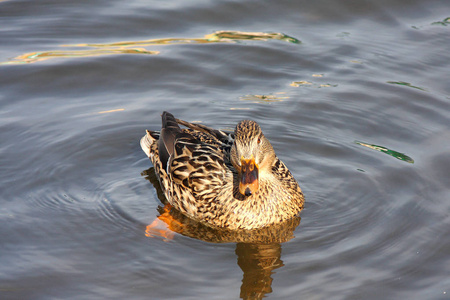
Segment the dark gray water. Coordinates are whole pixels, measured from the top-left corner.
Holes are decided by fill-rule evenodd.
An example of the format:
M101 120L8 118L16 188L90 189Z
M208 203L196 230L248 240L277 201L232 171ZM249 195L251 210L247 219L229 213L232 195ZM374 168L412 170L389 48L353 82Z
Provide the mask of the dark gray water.
M236 299L243 298L296 299L450 299L450 18L449 1L190 1L140 1L0 0L0 169L0 299ZM167 236L146 233L146 226L165 212L152 181L151 164L138 145L146 129L158 129L162 110L169 110L179 118L231 130L240 119L258 120L277 153L298 180L306 196L306 206L299 219L286 227L243 239L230 233L210 232L194 224L190 230L173 232ZM258 238L275 237L268 245Z

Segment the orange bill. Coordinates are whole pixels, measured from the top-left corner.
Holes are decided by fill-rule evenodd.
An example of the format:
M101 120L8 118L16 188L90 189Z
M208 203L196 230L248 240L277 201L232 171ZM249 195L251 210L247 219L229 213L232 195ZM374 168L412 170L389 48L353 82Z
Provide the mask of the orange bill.
M239 192L245 196L249 196L253 194L257 191L259 187L258 172L258 167L255 161L253 156L249 159L241 158L241 168L240 173Z

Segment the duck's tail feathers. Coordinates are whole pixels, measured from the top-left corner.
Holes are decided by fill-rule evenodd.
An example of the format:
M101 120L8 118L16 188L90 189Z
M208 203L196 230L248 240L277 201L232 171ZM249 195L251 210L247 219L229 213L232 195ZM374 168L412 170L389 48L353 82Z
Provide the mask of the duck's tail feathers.
M162 115L162 127L159 140L158 141L158 146L159 158L161 162L164 169L166 169L167 165L172 154L174 150L174 145L178 134L182 132L175 118L171 113L164 111Z
M141 138L140 143L142 149L149 158L153 157L150 151L151 145L159 139L160 133L156 131L152 131L146 130L146 134Z

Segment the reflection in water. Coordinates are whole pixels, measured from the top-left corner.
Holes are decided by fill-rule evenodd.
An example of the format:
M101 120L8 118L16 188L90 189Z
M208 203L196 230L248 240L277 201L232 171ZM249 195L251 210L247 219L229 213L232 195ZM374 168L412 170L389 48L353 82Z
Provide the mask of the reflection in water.
M432 25L440 25L445 26L450 25L450 17L445 18L444 20L436 22L433 22Z
M425 89L417 86L412 85L411 83L399 81L389 81L386 83L400 85L409 87L417 89L424 91L426 91Z
M290 85L294 87L298 87L303 86L312 85L312 82L306 81L295 81L290 84Z
M260 41L275 40L279 40L297 44L301 42L298 39L279 33L250 32L232 31L218 31L200 38L172 38L154 39L138 41L126 41L113 43L99 44L84 44L60 45L63 47L84 47L97 48L99 49L75 50L63 50L36 52L27 53L17 56L13 60L5 62L1 62L0 65L11 64L24 64L37 62L54 58L63 58L85 57L118 54L159 54L159 51L149 51L143 48L135 48L139 47L178 44L196 44L232 42L236 42L242 40L255 40Z
M300 87L309 86L317 88L328 87L336 87L339 85L335 84L326 83L320 84L322 83L317 83L305 80L301 80L299 81L294 81L290 83L290 86L295 87ZM313 74L310 76L317 78L321 78L325 76L322 74Z
M265 41L269 39L281 40L284 41L297 44L302 43L298 39L291 37L281 33L274 33L252 32L230 31L218 31L208 35L204 37L211 41L215 41L238 40L261 40Z
M103 44L86 44L66 45L62 45L68 47L74 46L81 47L124 47L147 46L175 44L202 44L206 43L233 42L244 40L251 40L266 41L270 39L285 41L297 44L301 42L298 39L279 33L250 32L232 31L217 31L213 33L206 35L202 38L172 38L154 39L138 41L128 41Z
M242 97L240 97L241 100L250 101L254 103L274 102L280 102L285 100L289 98L289 96L285 96L286 92L279 92L278 95L246 95ZM279 95L284 95L282 96L277 96Z
M405 154L377 145L364 143L359 141L355 141L356 144L370 148L374 150L382 152L398 159L412 164L414 163L414 160L412 158Z
M240 297L244 299L262 299L267 294L272 292L271 284L273 280L271 276L274 270L284 265L281 259L281 243L288 241L294 237L293 232L300 223L300 217L294 218L286 222L265 228L253 230L243 230L233 231L210 227L196 221L185 216L167 204L165 206L157 208L160 214L156 221L146 227L146 235L151 237L158 236L162 237L167 241L174 237L174 232L179 234L204 241L215 243L237 243L235 252L238 258L237 262L243 273L243 277L240 294ZM160 186L153 167L141 173L153 184L157 192L158 197L162 203L167 203ZM161 228L162 222L166 228Z
M144 49L132 48L134 49L105 49L83 50L74 50L64 51L62 50L38 52L34 52L23 54L14 58L14 60L0 63L0 64L26 64L31 63L57 58L65 58L88 57L99 56L103 55L124 54L159 54L159 51L148 51Z
M111 110L103 111L98 112L98 114L112 113L113 112L123 111L126 109L122 108L119 108L121 109L115 109Z
M410 26L414 29L420 30L425 29L429 26L445 26L445 27L450 25L450 17L446 17L441 21L432 22L431 24L422 25L418 26Z
M294 87L308 86L312 86L317 88L328 87L336 87L339 85L335 84L328 84L330 83L322 84L317 84L307 81L295 81L290 84L290 85Z
M284 265L281 259L281 244L277 243L271 244L256 244L238 243L236 246L236 253L238 257L238 264L243 272L243 277L240 294L240 297L244 299L262 299L267 294L272 292L272 279L271 275L275 269L285 266Z

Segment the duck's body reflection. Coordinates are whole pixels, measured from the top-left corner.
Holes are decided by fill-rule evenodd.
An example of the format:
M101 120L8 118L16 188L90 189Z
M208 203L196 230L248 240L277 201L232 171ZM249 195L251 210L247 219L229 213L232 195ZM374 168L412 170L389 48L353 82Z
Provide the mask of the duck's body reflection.
M244 299L261 299L267 294L272 292L271 284L273 280L271 276L274 270L284 265L281 259L281 243L288 241L294 237L293 232L300 223L300 216L283 223L261 229L233 231L210 227L187 217L171 207L166 201L162 192L155 174L153 168L151 168L143 173L146 177L154 186L157 190L158 196L162 203L166 203L164 207L159 207L158 210L160 214L155 222L147 226L146 231L146 236L160 236L166 239L170 239L174 232L193 238L213 243L237 243L235 252L237 256L237 262L243 273L243 277L240 294L240 297ZM165 228L158 226L157 222L164 224Z
M264 244L248 243L237 243L235 251L238 257L238 264L243 272L243 278L241 288L240 297L244 299L261 299L267 294L272 292L272 278L271 276L274 270L283 266L283 262L281 259L281 244L279 243Z

